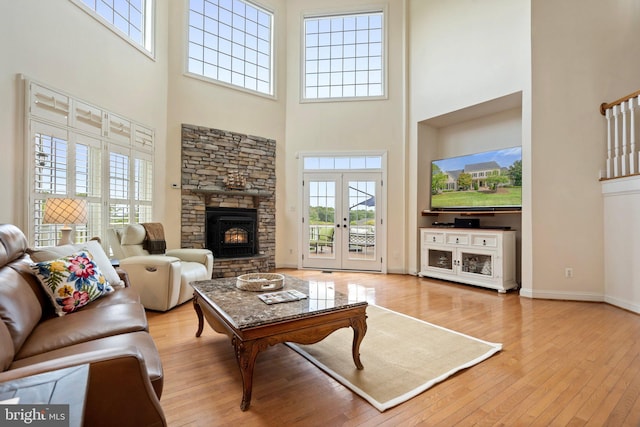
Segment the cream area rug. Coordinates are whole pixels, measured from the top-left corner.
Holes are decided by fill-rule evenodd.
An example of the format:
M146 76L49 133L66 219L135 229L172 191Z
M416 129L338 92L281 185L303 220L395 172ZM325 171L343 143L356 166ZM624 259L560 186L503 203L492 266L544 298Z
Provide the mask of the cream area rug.
M381 412L408 400L459 371L479 363L502 349L502 345L488 342L444 328L377 306L369 305L367 309L367 331L360 347L361 361L365 367L361 371L356 369L351 352L353 333L352 328L343 328L336 331L320 342L312 345L286 344L348 388L366 400Z

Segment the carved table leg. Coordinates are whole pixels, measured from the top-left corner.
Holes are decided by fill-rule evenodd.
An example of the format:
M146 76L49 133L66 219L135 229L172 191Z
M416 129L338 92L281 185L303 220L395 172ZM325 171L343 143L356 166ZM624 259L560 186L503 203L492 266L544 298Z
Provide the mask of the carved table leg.
M196 337L198 337L202 335L204 322L202 310L198 302L198 298L196 294L194 294L193 303L194 308L196 312L198 319L198 328L196 333Z
M367 330L366 319L366 315L364 315L359 317L351 319L351 326L354 332L354 336L352 348L353 359L357 369L361 370L364 368L362 364L360 359L360 355L359 351L360 345L365 335Z
M252 386L253 372L257 355L260 350L260 346L253 341L248 341L244 342L235 337L232 339L236 354L236 358L240 368L243 385L243 395L240 407L242 411L246 411L250 406L252 391Z

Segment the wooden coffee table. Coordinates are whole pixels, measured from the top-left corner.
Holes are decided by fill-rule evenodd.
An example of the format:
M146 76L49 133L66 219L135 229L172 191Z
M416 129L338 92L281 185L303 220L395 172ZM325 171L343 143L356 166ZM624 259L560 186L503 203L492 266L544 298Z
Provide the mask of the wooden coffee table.
M193 303L199 321L196 337L201 335L205 318L212 329L230 336L243 381L243 395L240 407L244 411L248 409L251 401L253 370L258 353L275 344L286 342L305 344L312 344L320 341L336 330L350 326L354 332L352 347L353 360L357 369L364 369L360 359L359 348L366 331L366 301L352 301L345 295L334 290L331 283L321 282L309 282L285 275L284 290L295 289L309 296L304 300L268 305L258 298L259 292L244 291L236 288L236 278L226 278L192 282L194 293Z

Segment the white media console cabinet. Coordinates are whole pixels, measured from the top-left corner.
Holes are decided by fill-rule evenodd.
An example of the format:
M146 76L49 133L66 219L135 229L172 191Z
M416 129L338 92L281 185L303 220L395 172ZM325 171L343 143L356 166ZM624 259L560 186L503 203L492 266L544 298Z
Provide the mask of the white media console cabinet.
M516 232L511 230L465 228L420 228L421 270L418 276L435 278L480 286L497 290L501 293L517 287L516 276Z

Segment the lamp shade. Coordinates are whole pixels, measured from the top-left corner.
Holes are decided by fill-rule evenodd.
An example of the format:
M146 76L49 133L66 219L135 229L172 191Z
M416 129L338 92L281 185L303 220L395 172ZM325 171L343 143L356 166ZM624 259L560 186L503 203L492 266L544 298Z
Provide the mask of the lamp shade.
M62 224L66 225L71 224L87 224L87 208L86 201L82 199L58 198L50 198L46 200L43 223L52 224Z

